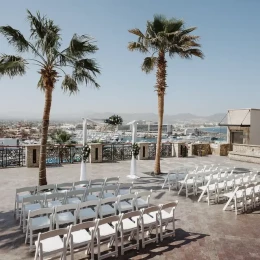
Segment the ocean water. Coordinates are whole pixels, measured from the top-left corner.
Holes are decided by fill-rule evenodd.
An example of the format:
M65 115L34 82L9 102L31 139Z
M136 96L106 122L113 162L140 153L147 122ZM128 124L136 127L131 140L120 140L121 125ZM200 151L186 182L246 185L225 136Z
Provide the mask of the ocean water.
M208 132L217 133L227 134L227 127L225 126L216 126L214 127L208 127L200 128L198 129L204 132Z

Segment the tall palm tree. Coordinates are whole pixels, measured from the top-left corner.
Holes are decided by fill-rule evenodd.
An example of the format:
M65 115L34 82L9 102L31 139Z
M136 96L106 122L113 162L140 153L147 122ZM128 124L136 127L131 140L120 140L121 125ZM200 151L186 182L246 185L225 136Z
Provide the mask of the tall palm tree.
M27 9L27 16L30 26L30 35L29 40L25 38L20 31L15 29L10 26L0 26L0 32L7 40L9 44L13 46L18 54L30 53L29 58L28 55L23 57L16 54L14 55L0 54L0 76L6 75L12 78L18 75L22 76L26 73L27 65L33 63L39 67L40 78L37 86L44 91L45 97L45 102L42 122L40 155L39 174L39 185L43 185L47 184L46 175L46 150L49 122L53 91L58 80L64 74L61 86L65 92L73 93L77 93L79 89L78 85L84 83L87 85L92 83L96 88L100 88L98 84L95 80L96 75L100 73L99 68L95 60L85 57L89 54L95 53L98 49L92 38L86 35L81 35L74 34L70 42L68 47L62 50L61 47L62 39L60 33L60 28L51 20L41 15L38 11L35 16Z
M53 142L60 145L66 144L70 144L74 141L70 140L72 139L72 135L65 131L61 129L58 129L54 131L50 136Z
M164 98L167 85L166 82L166 69L167 65L166 56L167 53L171 59L178 54L181 58L190 59L193 55L203 59L204 55L200 49L201 45L196 42L200 37L189 34L197 28L195 27L185 29L183 21L174 18L168 19L162 15L155 15L153 21L147 21L145 34L143 33L137 28L129 30L129 32L139 37L136 42L130 42L127 48L131 51L138 51L145 54L150 53L150 56L145 58L141 67L142 71L149 73L155 68L157 68L156 76L157 80L155 88L158 98L158 134L156 150L156 154L154 172L156 174L161 174L160 163L161 140L164 110Z

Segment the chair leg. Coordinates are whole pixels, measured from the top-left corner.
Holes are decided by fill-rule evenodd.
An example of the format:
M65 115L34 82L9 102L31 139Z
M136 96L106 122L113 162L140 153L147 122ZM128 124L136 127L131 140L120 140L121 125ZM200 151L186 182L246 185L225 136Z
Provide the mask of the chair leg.
M30 229L30 252L32 250L33 242L33 235L32 226Z
M158 243L158 227L157 222L155 226L156 232L156 243Z
M142 235L141 233L142 237L142 248L145 248L145 244L144 233L144 229L143 225L141 229Z
M122 229L121 232L121 255L124 255L124 234Z
M27 244L28 236L28 228L29 224L28 226L27 224L26 231L25 244Z
M116 257L118 257L118 239L117 230L115 233L115 245Z
M137 250L139 250L139 228L138 226L136 231L137 235L136 233L137 246Z

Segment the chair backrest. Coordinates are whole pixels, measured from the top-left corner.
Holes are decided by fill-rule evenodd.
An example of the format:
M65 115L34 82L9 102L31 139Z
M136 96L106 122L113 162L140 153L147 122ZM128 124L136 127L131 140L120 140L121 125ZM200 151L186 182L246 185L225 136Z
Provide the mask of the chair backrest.
M107 178L105 182L105 185L109 185L118 184L119 182L119 177L120 176L116 177Z
M176 208L178 204L178 200L176 200L176 201L164 204L161 204L159 205L161 210L169 208Z
M111 223L117 221L119 221L119 216L117 215L113 216L112 216L101 219L98 219L97 223L97 227L101 225Z
M141 215L141 211L137 210L139 211L135 211L124 213L122 213L120 217L120 220L126 219L134 217L139 216Z
M94 179L89 181L89 186L91 187L93 185L99 185L103 186L106 180L107 179L103 179L99 178L101 179Z
M45 199L46 201L50 199L52 200L53 199L64 199L66 196L66 194L62 193L54 193L50 194L46 194L45 196Z
M103 193L103 188L101 187L92 187L88 189L86 189L86 193L87 195L90 194L94 193L98 193L98 195L101 195L102 191Z
M38 238L38 240L39 242L46 239L57 236L67 235L69 230L68 227L67 228L63 228L50 231L43 233L39 233ZM39 243L38 244L39 246Z
M37 186L37 192L39 192L45 190L50 190L55 191L56 189L56 184L48 184L50 185Z
M66 194L66 196L67 198L79 196L83 197L85 195L86 191L87 190L75 190L71 191L68 191Z
M117 198L118 202L121 201L129 200L132 199L136 199L136 194L126 194L124 195L118 195Z
M108 185L104 184L106 185L103 187L103 192L106 191L113 191L117 192L118 188L118 185Z
M55 213L61 212L62 211L77 210L78 206L77 204L67 204L65 205L56 206L55 209Z
M34 211L29 211L28 215L30 216L28 217L33 217L37 216L46 215L53 214L54 212L54 208L40 208L42 209L32 210Z
M36 192L37 186L31 186L29 187L25 187L16 189L16 194L24 192L32 192L34 194Z
M111 198L100 199L100 205L109 204L115 203L117 200L117 198L115 197L109 197Z
M118 195L121 195L121 191L128 189L129 189L129 192L130 194L133 187L133 182L131 183L123 183L119 184L118 189Z
M56 187L57 189L62 188L72 189L73 185L73 183L71 182L67 182L69 183L61 183L56 185Z
M79 203L78 206L79 209L85 208L93 206L99 206L99 200L90 200L92 201L87 201Z
M86 180L84 181L77 181L73 183L74 188L76 186L83 185L81 186L85 185L87 187L88 187L90 182Z
M81 223L74 225L70 225L69 229L70 231L69 230L69 234L70 236L71 232L79 231L80 230L89 228L94 227L95 227L96 223L95 221L86 221L88 222Z
M23 204L26 203L31 203L40 202L38 201L42 202L46 199L45 198L46 195L34 195L32 196L23 198L22 202Z
M157 206L152 206L141 210L142 214L148 214L152 212L159 211L159 207Z

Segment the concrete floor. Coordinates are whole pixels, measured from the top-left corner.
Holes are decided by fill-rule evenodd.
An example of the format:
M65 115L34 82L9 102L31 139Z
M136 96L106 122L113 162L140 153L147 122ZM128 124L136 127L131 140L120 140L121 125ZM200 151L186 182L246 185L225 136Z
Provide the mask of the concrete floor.
M145 249L135 250L131 250L124 256L119 255L119 259L158 259L162 260L167 259L195 259L199 260L206 259L237 259L241 260L246 259L260 259L260 230L259 226L260 216L260 210L245 214L236 216L234 212L228 211L222 212L223 204L209 206L204 202L197 203L197 197L191 197L187 198L183 195L178 196L176 191L169 192L167 188L161 190L162 178L158 177L152 177L144 173L153 171L153 161L137 161L138 174L141 178L135 181L134 186L134 190L141 190L154 189L151 202L156 205L174 200L179 200L179 204L176 210L176 237L165 239L163 243L147 245ZM13 217L14 197L16 188L34 185L38 184L38 169L21 167L23 168L16 168L0 169L1 186L0 187L1 200L0 215L0 260L33 259L34 254L29 252L29 246L24 244L24 237L17 223ZM226 157L207 156L209 157L179 158L172 158L162 159L161 163L163 172L182 167L193 170L195 165L213 164L218 164L231 167L236 166L242 169L255 171L260 169L260 165L231 161ZM130 161L123 161L116 163L88 164L88 177L95 178L113 176L120 176L120 182L131 182L126 177L129 173L130 165ZM47 168L47 173L48 183L56 183L78 181L80 173L80 164L71 164L58 167ZM75 259L86 259L84 253L75 254Z

